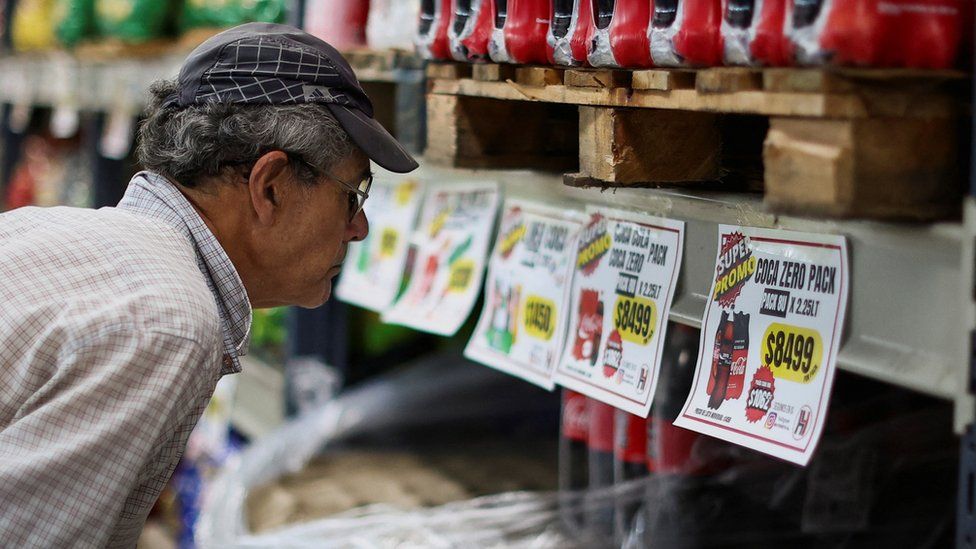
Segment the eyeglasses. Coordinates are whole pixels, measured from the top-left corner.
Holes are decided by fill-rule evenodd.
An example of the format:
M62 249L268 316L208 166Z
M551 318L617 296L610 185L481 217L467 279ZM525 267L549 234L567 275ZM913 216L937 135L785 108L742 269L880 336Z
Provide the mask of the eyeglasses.
M369 196L369 192L373 181L373 173L368 173L359 181L358 185L351 184L327 172L323 172L325 176L339 183L347 192L348 197L349 221L351 222L359 213L363 209L365 202Z
M363 209L365 202L368 197L373 180L373 174L369 172L355 185L339 178L328 172L318 170L316 167L299 155L290 152L291 156L299 161L314 173L320 173L328 178L337 182L343 189L347 191L349 216L347 221L351 222L359 213Z

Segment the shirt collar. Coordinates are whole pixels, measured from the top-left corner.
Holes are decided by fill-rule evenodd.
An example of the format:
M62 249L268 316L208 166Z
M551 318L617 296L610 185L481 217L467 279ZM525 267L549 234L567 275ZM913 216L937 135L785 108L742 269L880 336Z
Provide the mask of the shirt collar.
M166 177L144 170L133 177L118 208L162 220L184 235L194 247L198 264L216 301L222 325L224 348L222 375L241 371L239 357L246 354L250 336L252 312L245 288L234 266L216 238L184 195Z

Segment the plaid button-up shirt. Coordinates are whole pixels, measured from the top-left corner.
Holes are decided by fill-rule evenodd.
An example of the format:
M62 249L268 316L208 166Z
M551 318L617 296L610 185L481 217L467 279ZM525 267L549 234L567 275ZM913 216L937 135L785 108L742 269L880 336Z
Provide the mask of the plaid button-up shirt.
M63 208L24 208L0 215L0 547L93 547L134 545L147 515L180 458L187 439L222 374L239 371L238 355L246 351L252 314L242 282L220 244L179 190L161 176L143 171L133 179L119 207L94 210Z

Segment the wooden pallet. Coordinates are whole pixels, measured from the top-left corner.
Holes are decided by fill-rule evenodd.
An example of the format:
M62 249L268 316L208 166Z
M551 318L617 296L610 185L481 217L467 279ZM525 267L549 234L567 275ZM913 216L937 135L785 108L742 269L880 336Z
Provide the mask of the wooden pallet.
M756 179L764 181L766 204L775 211L863 217L932 219L958 213L961 156L970 76L962 72L946 71L713 68L700 70L599 70L433 63L427 67L429 127L427 159L460 167L518 167L574 170L567 183L607 186L668 185L717 180L739 188L757 188Z

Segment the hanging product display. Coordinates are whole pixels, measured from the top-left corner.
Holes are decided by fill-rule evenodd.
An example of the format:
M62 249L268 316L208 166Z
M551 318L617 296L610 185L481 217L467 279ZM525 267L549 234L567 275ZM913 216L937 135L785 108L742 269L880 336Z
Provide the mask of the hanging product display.
M591 65L601 67L622 67L633 68L648 67L652 64L649 47L648 28L651 12L651 2L644 0L597 0L594 4L596 11L595 15L596 29L592 39L592 46L587 59Z
M55 33L60 44L66 47L72 47L82 40L91 36L94 30L94 0L57 0L55 4L54 17Z
M305 5L304 27L306 31L324 40L339 50L366 46L366 26L370 7L369 0L308 0Z
M230 27L249 22L267 22L282 23L286 20L286 0L184 0L179 24L182 29L201 28L219 28ZM307 9L316 8L330 10L337 16L335 6L321 6L322 2L307 2ZM305 21L311 24L306 29L314 33L315 25L321 18L311 17ZM348 25L350 29L355 28L352 20L341 21Z
M441 60L447 60L451 59L449 40L449 28L452 16L454 0L421 0L417 31L415 43L418 54L424 59Z
M787 17L786 31L798 61L803 64L821 64L827 62L852 65L923 68L951 68L954 64L965 34L972 36L972 2L961 0L852 0L845 1L825 0L796 0Z
M452 58L459 61L488 61L488 44L493 28L493 9L494 5L492 0L455 0L451 23L449 29L449 39Z
M119 39L128 42L144 42L162 36L172 13L173 4L156 0L95 0L96 20L97 31L102 35Z
M695 382L675 425L717 437L803 465L809 461L824 425L846 308L849 278L845 239L839 237L721 225L714 280L705 314Z
M721 28L724 51L724 62L728 65L758 65L781 66L786 65L790 62L788 42L784 35L783 29L787 0L727 0Z
M586 216L528 202L511 200L506 202L493 252L490 259L485 288L485 305L478 323L465 351L466 357L522 378L547 389L553 389L552 374L564 345L566 327L569 317L568 305L579 234Z
M665 329L681 261L684 223L627 212L590 207L590 219L579 241L570 312L570 336L556 372L557 383L642 417L648 416L656 383Z
M489 54L492 60L497 63L536 64L548 63L551 58L547 37L552 9L549 0L495 0L494 27L489 45Z
M494 183L455 183L429 189L423 202L420 224L411 237L414 258L406 288L393 307L382 316L384 321L442 335L453 335L468 317L480 291L492 231L498 207L499 195L498 186Z
M366 34L368 46L374 49L388 49L386 48L409 50L413 48L416 31L416 26L404 23L418 21L420 10L420 0L370 0Z
M364 241L349 243L346 265L336 290L337 297L343 301L381 313L392 305L396 297L407 261L410 236L415 226L422 198L422 186L415 176L398 176L393 174L383 173L374 179L369 198L364 207L370 226L370 233Z
M715 0L655 0L649 31L651 56L655 65L662 66L712 66L720 64L722 59L722 41L721 37L722 3Z

